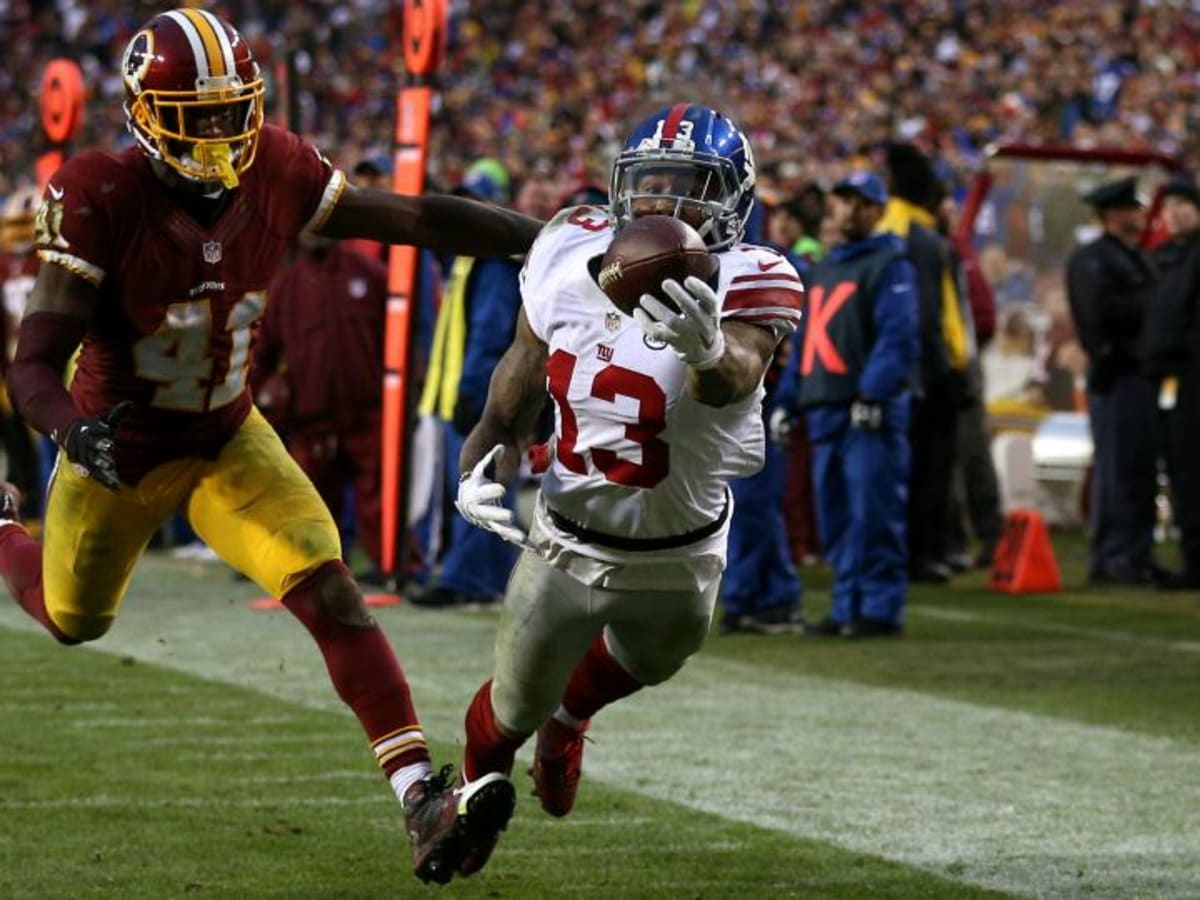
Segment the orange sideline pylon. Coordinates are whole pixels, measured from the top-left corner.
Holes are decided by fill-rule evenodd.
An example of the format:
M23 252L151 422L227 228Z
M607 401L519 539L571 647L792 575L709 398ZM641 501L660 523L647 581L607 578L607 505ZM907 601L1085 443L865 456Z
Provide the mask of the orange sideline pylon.
M990 586L993 591L1005 593L1056 593L1061 587L1061 577L1044 519L1037 511L1029 509L1015 509L1008 514L992 563Z

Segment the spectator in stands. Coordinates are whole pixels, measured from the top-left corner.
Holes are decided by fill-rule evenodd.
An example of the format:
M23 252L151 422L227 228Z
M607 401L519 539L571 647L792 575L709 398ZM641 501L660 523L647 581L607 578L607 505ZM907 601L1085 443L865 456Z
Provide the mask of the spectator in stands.
M906 506L910 459L908 440L910 402L918 361L918 308L916 276L902 240L889 232L875 233L888 203L887 189L879 176L864 170L846 178L834 188L830 212L844 239L815 269L807 292L798 402L806 411L814 451L814 478L822 543L835 572L832 609L826 619L809 629L816 636L880 637L902 633L908 581Z
M1194 590L1200 588L1200 402L1200 193L1191 177L1179 176L1167 183L1162 190L1164 218L1169 239L1152 254L1161 277L1146 315L1143 343L1145 370L1158 392L1158 404L1164 429L1164 446L1171 491L1173 517L1179 528L1184 569L1162 580L1160 588Z
M382 395L382 362L387 280L383 264L366 258L339 242L306 233L299 238L297 259L278 274L270 287L266 314L261 324L250 383L256 397L278 372L286 385L286 408L275 413L286 429L288 450L315 486L337 523L341 523L347 486L352 487L359 540L373 566L363 580L379 582L381 515L380 407Z
M1130 177L1100 185L1083 198L1095 210L1104 234L1074 251L1067 262L1067 291L1075 327L1089 360L1087 386L1094 450L1091 514L1091 553L1089 580L1094 583L1148 584L1162 577L1153 555L1158 444L1156 440L1156 400L1154 388L1139 368L1138 339L1157 279L1154 264L1139 247L1145 217L1135 178Z
M456 494L459 478L458 460L463 440L478 421L484 406L493 369L512 340L521 304L518 261L459 257L451 262L437 319L428 374L419 407L421 415L437 417L442 423L442 458L444 495L438 511L444 517L439 531L446 537L435 587L411 594L411 603L429 607L491 604L501 599L517 550L491 531L472 527L448 503ZM510 173L495 159L483 158L470 166L457 192L497 205L512 202ZM515 504L515 487L506 502Z

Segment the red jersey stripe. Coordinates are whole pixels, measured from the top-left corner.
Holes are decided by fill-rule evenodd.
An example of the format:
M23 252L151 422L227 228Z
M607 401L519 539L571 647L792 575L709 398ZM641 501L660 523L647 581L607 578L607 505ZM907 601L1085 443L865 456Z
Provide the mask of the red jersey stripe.
M778 308L800 310L804 296L802 291L783 288L765 288L758 287L726 291L722 308L726 312L747 309Z

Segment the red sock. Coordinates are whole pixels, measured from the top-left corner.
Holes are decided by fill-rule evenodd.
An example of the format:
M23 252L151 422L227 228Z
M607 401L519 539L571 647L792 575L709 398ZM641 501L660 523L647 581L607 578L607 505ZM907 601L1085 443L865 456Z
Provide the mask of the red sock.
M463 769L465 777L469 782L491 772L499 772L507 776L511 774L516 751L524 742L527 736L515 737L503 730L496 721L491 696L492 681L489 679L479 688L468 709L465 719L465 726L467 738Z
M600 709L641 689L643 685L618 663L608 650L602 635L595 640L573 672L561 705L571 716L582 721L592 718Z
M340 561L331 560L282 597L282 602L308 629L323 654L332 683L339 696L358 717L386 776L407 765L429 761L430 757L403 671L386 637L377 624L366 627L345 624L322 610L318 601L322 581L335 574L350 577L349 569Z
M12 595L25 612L42 626L62 644L76 644L80 642L64 634L54 623L46 610L42 585L42 546L18 525L0 528L0 572Z

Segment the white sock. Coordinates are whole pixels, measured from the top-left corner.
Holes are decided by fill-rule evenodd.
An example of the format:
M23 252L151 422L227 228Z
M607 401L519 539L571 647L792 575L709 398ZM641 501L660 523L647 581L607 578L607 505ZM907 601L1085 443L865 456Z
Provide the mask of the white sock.
M585 722L574 717L561 704L553 715L553 719L566 726L575 730L582 730L585 726Z
M389 780L398 799L403 807L406 792L412 785L428 776L432 771L429 761L422 761L400 768L390 776Z

